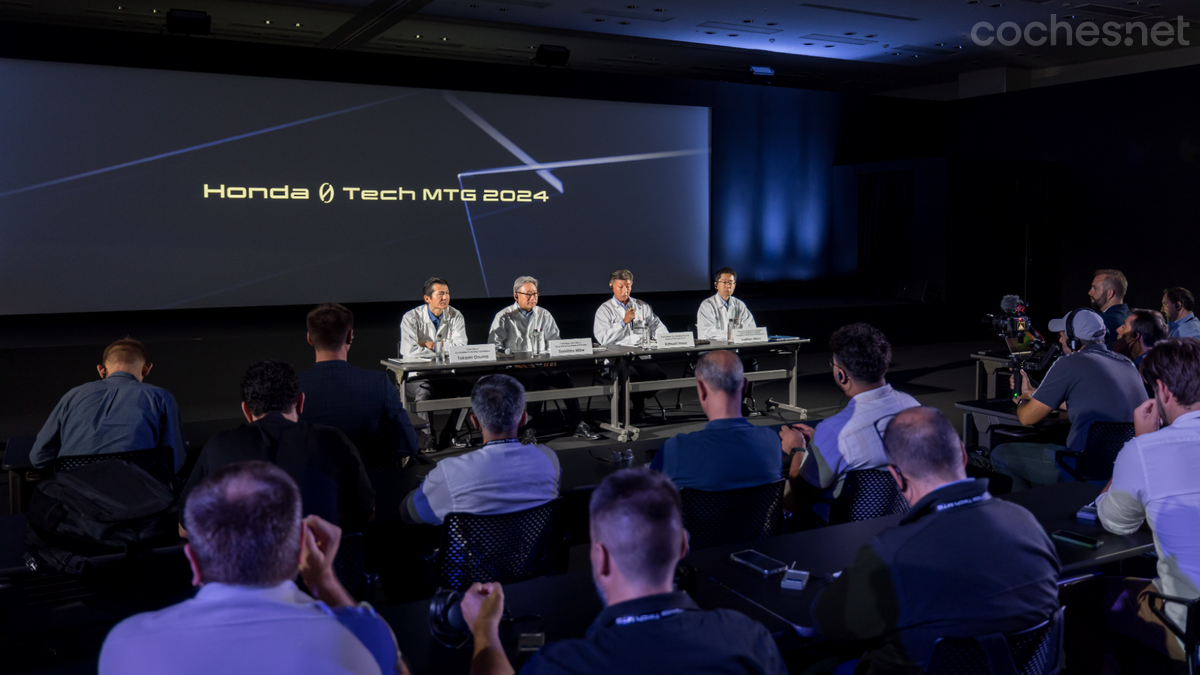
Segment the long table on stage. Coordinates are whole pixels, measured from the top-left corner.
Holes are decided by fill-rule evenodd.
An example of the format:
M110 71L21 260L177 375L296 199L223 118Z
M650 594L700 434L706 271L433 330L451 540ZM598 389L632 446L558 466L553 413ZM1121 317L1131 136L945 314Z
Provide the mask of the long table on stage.
M579 367L590 364L598 368L606 366L613 375L612 384L606 384L531 392L526 393L527 402L547 401L598 396L609 397L610 421L600 426L618 434L619 442L637 440L641 430L628 423L632 394L695 387L695 377L675 378L653 382L631 382L629 376L629 365L635 359L648 358L677 357L724 349L752 352L776 350L791 352L792 366L784 369L746 373L746 380L753 382L789 379L789 395L786 403L771 402L776 408L791 411L806 419L807 411L799 406L797 398L798 354L801 346L811 341L806 338L780 338L765 342L734 344L716 340L688 348L648 348L614 346L594 348L592 354L551 357L547 354L533 355L528 353L498 354L495 361L460 364L434 363L426 359L384 359L379 362L395 374L402 402L409 411L416 413L470 408L470 397L460 397L411 401L403 384L413 376L464 374L481 375L503 371L516 366L548 367L552 361L559 368Z
M750 548L820 576L834 573L851 565L859 548L880 531L897 523L902 516L897 515L692 552L682 561L697 571L697 602L704 608L722 607L739 610L766 625L781 643L813 636L810 606L824 583L813 580L803 592L781 589L779 573L765 579L731 560L729 554ZM1099 539L1105 543L1093 551L1054 540L1065 578L1099 565L1128 558L1153 550L1153 538L1147 527L1125 536L1107 533L1101 526L1074 518L1079 508L1095 499L1101 488L1087 483L1067 483L1001 496L1030 510L1047 533L1065 529ZM504 586L506 601L512 615L541 615L542 626L526 629L534 632L544 628L547 640L582 637L601 608L589 572L579 571ZM465 672L471 653L469 648L451 649L433 640L428 629L428 600L384 608L380 612L391 624L401 648L416 672Z

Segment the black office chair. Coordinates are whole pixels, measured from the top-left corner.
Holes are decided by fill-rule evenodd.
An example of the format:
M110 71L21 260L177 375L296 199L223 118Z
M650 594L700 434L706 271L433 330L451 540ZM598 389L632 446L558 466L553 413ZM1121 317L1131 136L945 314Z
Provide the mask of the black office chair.
M168 486L173 492L178 492L180 488L179 481L176 475L174 451L170 446L151 449L114 453L87 455L61 455L56 458L53 465L54 471L58 472L109 460L123 460L139 466L156 479Z
M731 543L752 541L777 535L782 532L784 479L759 486L722 491L706 491L689 488L681 490L684 528L688 531L690 548L696 550Z
M1056 675L1061 669L1063 610L1061 606L1049 619L1029 629L1007 635L999 633L970 638L940 638L935 642L930 661L925 670L928 675Z
M1151 612L1173 633L1184 643L1184 650L1189 675L1195 675L1200 664L1197 655L1197 651L1200 646L1200 617L1197 613L1197 608L1200 604L1200 598L1188 600L1151 591L1148 595ZM1181 628L1165 612L1166 603L1176 603L1182 605L1186 608L1185 627ZM1162 601L1162 606L1155 602Z
M568 538L560 524L560 498L537 507L513 513L493 515L478 515L463 513L449 513L442 524L441 544L434 557L436 587L464 590L476 582L493 582L510 583L566 571Z
M848 472L845 476L841 492L831 505L829 523L833 525L881 517L908 511L909 506L889 472L885 470L868 469Z
M343 536L333 563L334 572L342 585L356 600L375 603L375 592L378 575L368 573L365 564L365 542L363 533L352 533Z
M1134 423L1114 422L1094 422L1089 428L1084 451L1061 450L1056 452L1056 461L1075 481L1106 481L1112 478L1113 469L1116 457L1123 446L1134 437ZM1063 460L1067 456L1075 458L1075 466L1071 466Z

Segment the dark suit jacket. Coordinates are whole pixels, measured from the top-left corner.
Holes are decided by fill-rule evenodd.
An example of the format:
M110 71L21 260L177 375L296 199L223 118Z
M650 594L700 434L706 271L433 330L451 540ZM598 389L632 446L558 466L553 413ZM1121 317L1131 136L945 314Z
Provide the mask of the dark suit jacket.
M343 361L322 361L299 375L301 389L305 396L301 419L310 423L335 427L347 435L355 445L368 464L376 465L399 456L414 456L418 450L416 434L406 412L402 407L398 391L385 372L362 369Z
M316 515L332 523L353 529L368 519L374 510L375 495L358 452L343 433L333 428L288 420L275 411L252 423L216 434L203 448L185 487L181 501L180 517L183 522L187 496L207 476L230 464L254 460L271 462L283 469L296 481L301 494L303 515Z
M822 636L838 641L863 641L869 650L854 671L858 674L922 673L938 637L971 637L1024 630L1044 621L1060 606L1056 584L1061 569L1054 546L1040 523L1026 509L1010 502L989 498L986 480L975 480L941 487L916 503L898 525L884 530L858 552L856 562L819 594L812 613Z

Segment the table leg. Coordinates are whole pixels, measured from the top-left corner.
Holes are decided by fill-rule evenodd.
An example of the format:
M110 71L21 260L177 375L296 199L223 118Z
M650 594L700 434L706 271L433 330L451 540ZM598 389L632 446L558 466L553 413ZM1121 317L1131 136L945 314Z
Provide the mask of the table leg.
M986 389L984 383L986 377L985 368L983 362L979 360L975 360L975 396L976 400L982 399L986 397Z
M792 345L793 353L792 365L789 382L788 403L784 404L777 403L772 400L768 399L768 410L780 409L795 413L799 415L801 420L807 420L807 410L798 405L798 363L800 344Z

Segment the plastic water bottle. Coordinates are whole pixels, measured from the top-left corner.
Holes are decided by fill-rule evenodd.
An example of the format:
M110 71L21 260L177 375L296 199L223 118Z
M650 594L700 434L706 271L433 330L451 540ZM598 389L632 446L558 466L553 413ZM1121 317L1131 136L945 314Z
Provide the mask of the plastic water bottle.
M727 338L726 343L733 343L732 332L739 327L738 322L730 319L727 323Z
M636 344L640 347L644 346L646 333L646 328L643 320L635 318L631 323L631 327L632 331L636 337Z
M530 331L530 350L533 355L537 355L542 353L542 336L541 331L535 328Z

